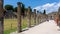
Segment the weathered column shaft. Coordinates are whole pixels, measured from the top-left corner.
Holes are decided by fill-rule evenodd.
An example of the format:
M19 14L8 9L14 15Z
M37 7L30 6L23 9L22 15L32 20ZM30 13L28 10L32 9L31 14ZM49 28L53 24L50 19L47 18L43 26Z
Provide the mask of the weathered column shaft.
M19 12L17 12L18 16L17 14L18 20L18 32L22 32L22 28L20 27L22 27L21 22L21 3L19 2L17 3L18 7L17 11Z
M41 23L41 15L39 15L39 23Z
M38 10L37 13L38 14L37 17L37 22L39 25L40 21L39 23L40 14Z
M4 17L3 6L3 0L0 0L0 34L4 34Z
M3 0L0 0L0 19L3 15Z
M32 8L28 7L28 13L27 11L28 21L28 28L32 27L31 26L31 13L30 9Z
M39 15L38 17L37 21L38 19L38 25L40 23L39 20Z
M34 25L36 25L36 9L34 9Z
M3 6L3 0L0 0L0 34L4 34L4 17Z

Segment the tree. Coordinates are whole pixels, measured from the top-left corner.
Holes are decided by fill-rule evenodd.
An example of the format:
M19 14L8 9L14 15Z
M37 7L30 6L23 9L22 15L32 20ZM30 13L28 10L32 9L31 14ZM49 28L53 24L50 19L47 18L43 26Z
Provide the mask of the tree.
M46 11L45 8L43 14L46 14Z
M17 7L15 7L14 10L14 12L17 12Z
M25 18L27 16L28 8L25 8Z
M37 15L39 12L40 11L37 11Z
M25 9L25 6L22 2L22 5L21 9L22 7L21 14L22 15L24 16L25 14L24 15L25 11L24 13Z
M13 10L13 6L11 5L5 5L5 9L8 10Z
M30 11L32 11L31 5L30 7L29 5Z
M58 12L60 12L60 8L59 6Z

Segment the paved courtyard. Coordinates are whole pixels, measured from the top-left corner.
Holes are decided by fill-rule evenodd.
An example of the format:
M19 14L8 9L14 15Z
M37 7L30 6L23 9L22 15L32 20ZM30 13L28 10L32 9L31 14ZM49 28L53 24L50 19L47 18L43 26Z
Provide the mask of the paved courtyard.
M20 33L14 32L10 34L60 34L59 28L54 21L55 20L50 20L45 22L44 22L34 27L33 27L26 31Z

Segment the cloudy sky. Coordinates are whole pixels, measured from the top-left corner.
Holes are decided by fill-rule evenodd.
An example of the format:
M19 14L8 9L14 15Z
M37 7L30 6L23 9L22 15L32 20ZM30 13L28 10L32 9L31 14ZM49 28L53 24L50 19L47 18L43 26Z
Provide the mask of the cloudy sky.
M60 5L60 0L4 0L4 5L9 4L13 5L15 8L17 6L17 2L23 2L25 5L25 7L31 6L32 9L36 9L42 12L43 12L44 8L45 9L47 13L53 12L57 11Z

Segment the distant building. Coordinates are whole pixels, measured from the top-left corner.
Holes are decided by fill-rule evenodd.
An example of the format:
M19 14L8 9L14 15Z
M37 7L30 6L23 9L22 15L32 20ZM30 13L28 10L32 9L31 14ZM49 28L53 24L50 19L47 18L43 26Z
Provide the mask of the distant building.
M48 18L51 19L55 19L56 16L57 18L60 14L60 11L56 12L58 11L54 12L52 12L48 14Z

